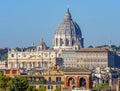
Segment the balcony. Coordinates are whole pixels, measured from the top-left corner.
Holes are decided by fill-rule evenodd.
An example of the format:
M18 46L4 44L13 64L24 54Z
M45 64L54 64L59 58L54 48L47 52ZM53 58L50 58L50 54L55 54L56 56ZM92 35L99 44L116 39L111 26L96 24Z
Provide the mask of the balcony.
M64 82L63 81L55 82L47 82L49 81L45 82L35 81L29 81L29 84L42 84L40 85L45 84L64 84Z
M62 81L58 81L60 82L47 82L47 84L64 84L64 82Z

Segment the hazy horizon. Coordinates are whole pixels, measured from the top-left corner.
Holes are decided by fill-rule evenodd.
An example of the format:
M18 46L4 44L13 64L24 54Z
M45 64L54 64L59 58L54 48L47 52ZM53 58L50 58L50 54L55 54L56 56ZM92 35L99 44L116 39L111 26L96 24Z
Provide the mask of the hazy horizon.
M34 0L36 1L30 0L19 0L21 1L13 0L1 0L0 3L0 30L1 34L0 39L0 47L7 47L11 48L20 47L27 47L33 44L37 45L42 37L48 46L52 47L52 41L54 36L54 32L55 32L58 25L63 21L67 8L69 8L72 16L72 19L76 22L77 22L81 29L84 40L84 44L86 48L90 45L96 46L101 45L110 45L111 40L111 44L120 45L119 37L120 35L120 9L120 0L114 0L116 1L110 0L101 0L97 1L93 0L88 1L84 0L78 0L74 1L70 0L59 0L61 1L53 0L48 1L46 0Z

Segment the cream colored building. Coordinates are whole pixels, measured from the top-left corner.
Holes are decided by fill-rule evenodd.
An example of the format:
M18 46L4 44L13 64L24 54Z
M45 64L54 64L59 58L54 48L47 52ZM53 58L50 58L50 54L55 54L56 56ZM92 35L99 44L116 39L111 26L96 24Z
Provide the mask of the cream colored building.
M62 54L64 61L64 66L67 67L79 67L90 68L90 69L98 67L104 68L107 67L115 67L115 57L116 53L105 48L82 48L79 50L73 50L75 51L71 50L64 50L63 49Z
M8 55L8 67L11 68L30 68L39 67L46 68L46 69L54 67L55 64L59 65L63 67L84 67L88 68L101 67L114 67L116 66L116 62L115 57L116 53L108 49L104 48L83 48L84 46L82 34L81 30L77 23L73 20L70 12L69 9L68 9L65 15L65 17L63 21L58 26L55 32L54 38L53 41L53 49L49 49L43 40L41 40L39 44L35 49L23 51L9 50Z
M27 68L42 67L47 67L45 68L49 67L53 67L51 66L54 65L56 62L56 56L57 56L55 51L53 50L47 50L37 51L33 51L27 52L29 51L23 52L18 52L13 50L9 52L8 59L8 67L11 68Z
M44 41L42 40L41 39L39 46L38 44L37 48L29 50L23 51L17 51L13 49L8 51L8 68L31 68L40 67L48 69L46 68L52 68L54 65L59 63L60 66L62 64L60 59L59 58L59 54L58 56L59 52L57 50L53 50L47 49L47 47Z

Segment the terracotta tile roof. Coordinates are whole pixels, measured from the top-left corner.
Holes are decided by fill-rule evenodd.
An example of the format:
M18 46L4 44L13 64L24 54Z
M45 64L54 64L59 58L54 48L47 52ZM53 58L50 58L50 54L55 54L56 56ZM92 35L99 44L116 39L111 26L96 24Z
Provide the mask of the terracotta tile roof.
M78 50L78 52L81 51L103 51L107 52L109 50L105 48L80 48L82 49Z
M63 72L89 72L91 71L85 68L67 68L69 69L64 69Z

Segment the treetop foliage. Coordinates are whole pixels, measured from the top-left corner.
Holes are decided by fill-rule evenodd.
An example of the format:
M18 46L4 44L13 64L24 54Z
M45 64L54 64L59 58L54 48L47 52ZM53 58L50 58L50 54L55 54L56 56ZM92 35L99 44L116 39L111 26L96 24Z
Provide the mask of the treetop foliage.
M44 86L37 89L33 86L29 85L28 79L23 76L17 76L13 78L11 78L7 76L3 75L4 74L0 72L0 91L46 91L46 88Z

